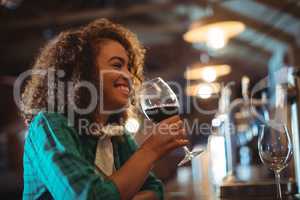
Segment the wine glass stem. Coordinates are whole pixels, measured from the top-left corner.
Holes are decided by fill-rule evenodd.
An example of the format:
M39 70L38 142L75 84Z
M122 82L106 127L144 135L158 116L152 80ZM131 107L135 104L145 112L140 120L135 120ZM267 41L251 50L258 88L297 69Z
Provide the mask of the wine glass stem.
M183 148L185 152L189 152L190 151L188 147L187 146L183 146Z
M283 200L282 199L281 187L280 180L280 173L277 171L275 171L275 176L277 188L277 199Z

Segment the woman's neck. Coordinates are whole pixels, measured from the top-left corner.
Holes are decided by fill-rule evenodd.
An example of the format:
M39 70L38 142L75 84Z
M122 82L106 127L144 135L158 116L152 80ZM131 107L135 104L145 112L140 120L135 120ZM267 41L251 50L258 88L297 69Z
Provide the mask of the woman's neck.
M104 126L106 125L108 121L109 115L101 114L99 114L96 121L101 125Z

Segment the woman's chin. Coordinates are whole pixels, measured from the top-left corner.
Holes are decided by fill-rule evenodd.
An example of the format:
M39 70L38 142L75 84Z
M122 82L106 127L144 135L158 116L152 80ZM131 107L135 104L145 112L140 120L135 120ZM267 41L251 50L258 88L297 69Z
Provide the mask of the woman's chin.
M128 99L123 99L119 98L121 99L117 99L115 103L115 106L116 110L125 109L127 109L129 107L129 103Z
M105 106L103 106L111 111L115 111L114 110L119 112L120 110L124 110L128 108L130 102L128 97L124 95L117 93L118 94L112 93L109 95L114 98L111 98L105 99Z

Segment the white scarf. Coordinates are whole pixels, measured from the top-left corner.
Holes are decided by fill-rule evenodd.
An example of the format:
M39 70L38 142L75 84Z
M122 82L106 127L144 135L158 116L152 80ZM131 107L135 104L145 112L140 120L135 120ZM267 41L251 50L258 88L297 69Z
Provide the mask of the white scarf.
M100 130L94 131L91 134L95 136L99 137L97 144L96 150L96 154L94 163L106 176L110 176L113 172L115 170L114 161L114 157L113 146L111 141L111 137L116 136L120 136L124 134L124 127L119 125L109 125L102 127Z

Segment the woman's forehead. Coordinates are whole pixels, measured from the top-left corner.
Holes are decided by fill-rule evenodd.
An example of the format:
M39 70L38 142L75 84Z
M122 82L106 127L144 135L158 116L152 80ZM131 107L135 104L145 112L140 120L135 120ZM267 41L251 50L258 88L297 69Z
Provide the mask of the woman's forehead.
M128 59L128 53L124 47L123 45L116 41L112 40L108 40L104 42L99 44L100 46L100 50L98 56L102 57L101 58L106 60L116 56L119 57L123 58L127 63Z

